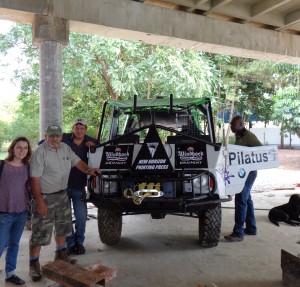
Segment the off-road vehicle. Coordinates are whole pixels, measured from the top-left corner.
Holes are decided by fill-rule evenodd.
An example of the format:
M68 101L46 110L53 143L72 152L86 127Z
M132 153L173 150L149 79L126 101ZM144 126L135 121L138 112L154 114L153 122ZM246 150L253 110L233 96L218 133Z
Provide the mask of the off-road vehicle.
M122 219L123 215L142 214L149 214L155 219L162 219L168 214L195 217L199 218L199 242L202 247L212 247L217 245L219 240L221 227L221 202L230 201L232 195L241 192L248 174L252 170L274 167L278 166L277 147L264 147L250 148L232 145L228 145L226 149L216 142L211 105L209 98L173 98L171 94L170 98L142 99L134 98L130 100L104 102L100 123L98 139L100 143L92 149L89 155L89 165L93 167L99 167L103 170L96 179L91 177L88 181L88 201L93 203L98 209L98 226L100 239L105 244L114 244L119 242L122 229Z

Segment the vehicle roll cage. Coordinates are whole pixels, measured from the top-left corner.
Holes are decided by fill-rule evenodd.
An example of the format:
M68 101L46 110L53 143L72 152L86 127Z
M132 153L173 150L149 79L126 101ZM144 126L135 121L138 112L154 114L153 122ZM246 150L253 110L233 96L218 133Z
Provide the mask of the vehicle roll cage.
M130 114L138 114L149 110L151 117L151 124L138 128L121 135L115 137L107 141L100 143L100 139L102 132L106 109L111 102L106 101L103 106L98 135L97 140L98 144L94 147L93 146L92 152L98 147L108 145L128 137L144 130L148 129L152 127L170 132L175 134L179 136L183 136L186 138L200 142L203 142L209 145L214 146L215 150L220 150L220 145L216 143L215 133L214 130L212 112L210 99L208 98L203 99L202 103L199 104L198 105L195 98L195 103L193 103L192 107L199 108L201 111L207 118L209 122L208 127L210 142L208 140L184 133L175 129L164 126L159 124L155 124L155 117L154 115L155 111L160 111L165 110L175 114L174 105L175 107L173 95L170 95L168 109L165 103L164 107L160 105L161 109L156 108L152 110L151 108L143 106L138 111L137 98L136 94L133 99L133 108L131 108ZM114 106L115 110L117 107L118 111L122 111L124 108ZM178 104L177 107L187 108L182 104ZM125 112L126 115L130 112Z

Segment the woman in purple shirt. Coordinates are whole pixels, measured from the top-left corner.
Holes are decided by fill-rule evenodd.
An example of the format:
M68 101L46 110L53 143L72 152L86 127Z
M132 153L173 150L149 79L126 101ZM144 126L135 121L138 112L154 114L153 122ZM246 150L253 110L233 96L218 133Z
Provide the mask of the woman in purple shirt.
M24 285L25 281L15 275L15 272L20 239L22 235L26 221L28 212L29 194L29 162L31 155L31 151L30 144L27 138L23 137L19 137L14 139L8 149L8 155L4 161L0 161L0 258L6 246L7 247L5 273L6 271L6 277L5 281L18 285Z

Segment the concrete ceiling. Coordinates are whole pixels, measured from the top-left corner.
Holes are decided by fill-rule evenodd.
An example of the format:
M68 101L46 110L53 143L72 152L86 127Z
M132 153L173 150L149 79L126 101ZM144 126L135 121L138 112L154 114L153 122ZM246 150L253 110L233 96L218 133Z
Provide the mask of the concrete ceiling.
M300 35L300 0L166 0L162 1L154 0L136 0L134 1L145 3L170 9L183 11L221 20L237 23L250 26L293 34Z
M64 19L68 20L70 31L93 34L105 37L117 38L134 41L138 41L155 45L162 45L207 52L225 54L234 56L296 64L300 64L300 0L0 0L0 19L6 19L21 23L33 24L37 15L58 19Z

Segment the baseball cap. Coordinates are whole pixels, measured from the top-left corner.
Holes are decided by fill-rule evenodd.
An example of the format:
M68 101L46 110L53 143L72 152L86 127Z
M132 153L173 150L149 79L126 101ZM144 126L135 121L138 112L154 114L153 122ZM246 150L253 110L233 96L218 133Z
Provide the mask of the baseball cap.
M60 126L56 125L51 125L49 126L48 126L46 130L46 134L49 136L56 135L61 136L62 134L62 130Z
M75 124L80 124L86 126L87 127L86 121L82 118L76 118L73 122L73 126L77 125Z

